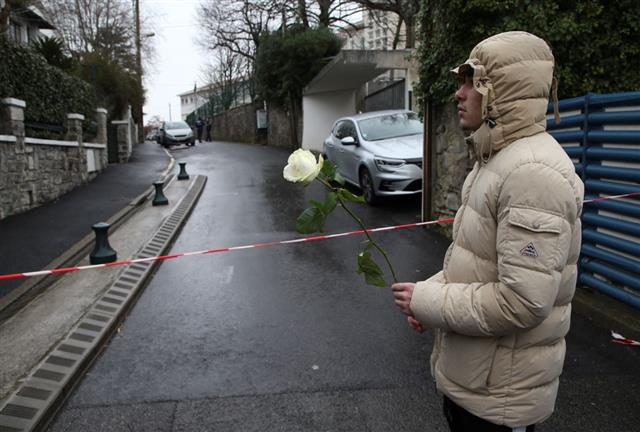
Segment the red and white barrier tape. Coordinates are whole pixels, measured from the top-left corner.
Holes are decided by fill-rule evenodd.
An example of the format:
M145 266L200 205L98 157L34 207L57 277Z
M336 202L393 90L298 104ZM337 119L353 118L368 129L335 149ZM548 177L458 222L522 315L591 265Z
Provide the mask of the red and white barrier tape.
M274 241L249 245L204 250L184 253L120 261L102 264L63 268L30 272L12 274L0 275L0 281L5 280L16 279L55 274L61 274L84 270L94 269L154 261L160 261L183 257L256 248L321 240L355 235L364 234L364 229L336 234L322 235L283 241ZM453 222L454 218L445 218L431 221L376 228L365 230L370 233L402 229L414 227ZM625 198L640 195L640 191L627 194L597 198L583 201L585 203L589 203L595 201Z
M640 346L640 342L639 342L635 340L629 339L619 334L612 331L611 332L612 338L612 342L623 345L634 346Z

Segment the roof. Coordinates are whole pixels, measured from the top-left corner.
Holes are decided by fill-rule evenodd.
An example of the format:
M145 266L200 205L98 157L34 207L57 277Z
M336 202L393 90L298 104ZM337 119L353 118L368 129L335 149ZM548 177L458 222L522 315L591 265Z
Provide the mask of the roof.
M303 91L303 95L342 90L355 89L390 69L404 69L415 68L414 60L410 58L416 51L412 49L404 50L342 50L310 81Z
M196 90L198 94L202 91L207 91L212 89L216 85L212 84L208 84L201 87L197 87ZM193 95L194 93L193 89L186 91L178 94L177 96L186 96Z
M28 21L31 25L40 29L45 29L54 30L57 28L52 24L46 20L42 12L34 6L30 6L24 7L17 8L11 11L14 15L23 18Z

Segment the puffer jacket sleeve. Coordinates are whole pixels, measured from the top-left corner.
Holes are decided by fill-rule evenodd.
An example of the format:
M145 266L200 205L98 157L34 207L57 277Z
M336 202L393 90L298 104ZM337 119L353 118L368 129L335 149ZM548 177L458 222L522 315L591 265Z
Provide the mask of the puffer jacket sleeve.
M529 162L514 168L504 180L500 189L497 205L498 224L496 245L497 255L498 281L489 283L446 283L440 275L416 284L410 307L416 318L425 326L472 336L499 336L534 327L541 323L549 314L557 297L562 271L568 260L572 228L579 213L579 206L573 186L558 170L541 163Z

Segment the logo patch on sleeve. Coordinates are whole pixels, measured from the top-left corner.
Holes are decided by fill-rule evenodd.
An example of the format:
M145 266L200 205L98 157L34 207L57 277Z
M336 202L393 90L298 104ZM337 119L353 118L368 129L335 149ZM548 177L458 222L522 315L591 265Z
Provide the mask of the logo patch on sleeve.
M520 250L520 254L523 256L531 257L535 258L539 256L536 249L534 245L530 242L527 246Z

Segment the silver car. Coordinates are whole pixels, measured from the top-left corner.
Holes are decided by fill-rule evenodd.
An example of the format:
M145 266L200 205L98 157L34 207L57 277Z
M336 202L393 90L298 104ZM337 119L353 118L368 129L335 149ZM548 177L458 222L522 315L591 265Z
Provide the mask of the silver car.
M185 121L171 121L169 122L164 122L159 130L159 135L157 141L160 144L166 147L172 145L183 144L192 145L196 142L191 128Z
M368 204L374 204L378 197L417 194L422 192L423 123L416 113L406 110L389 110L361 114L340 118L334 124L331 134L324 140L323 151L325 157L337 166L337 170L348 182L360 187Z

